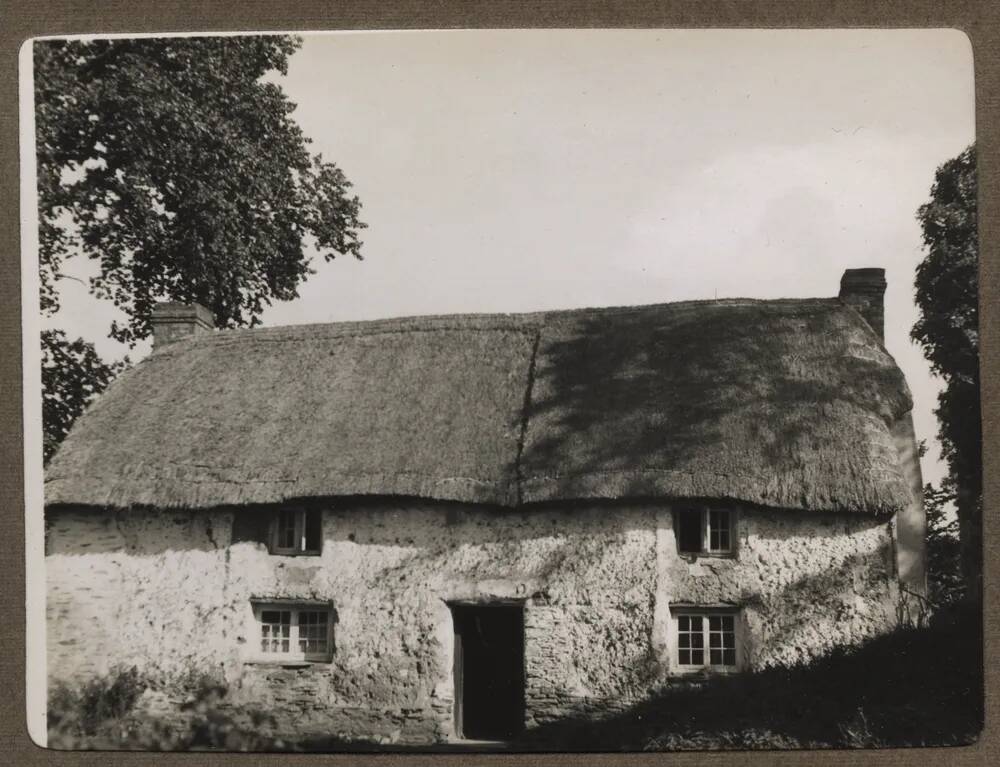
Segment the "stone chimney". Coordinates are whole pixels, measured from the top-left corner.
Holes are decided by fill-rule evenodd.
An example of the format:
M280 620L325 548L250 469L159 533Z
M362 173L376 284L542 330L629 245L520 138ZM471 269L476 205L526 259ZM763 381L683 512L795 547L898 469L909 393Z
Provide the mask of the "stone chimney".
M214 317L208 309L197 303L186 304L177 302L163 302L154 305L150 317L153 333L153 348L155 349L185 337L209 332L215 329Z
M843 303L856 309L872 328L880 339L884 340L884 295L887 285L884 268L859 268L855 269L847 269L841 279L839 297Z

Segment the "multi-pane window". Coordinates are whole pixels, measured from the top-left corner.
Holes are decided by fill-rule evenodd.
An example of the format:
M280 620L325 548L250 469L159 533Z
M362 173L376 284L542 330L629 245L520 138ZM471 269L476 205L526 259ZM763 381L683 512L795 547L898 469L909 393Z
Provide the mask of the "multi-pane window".
M681 615L678 619L678 664L684 666L695 665L700 666L704 665L704 641L703 616Z
M328 611L299 611L298 616L298 637L299 651L307 655L316 654L326 655L329 641L329 615Z
M331 610L313 605L293 605L254 603L254 615L259 634L260 659L280 661L329 661L332 655Z
M297 532L298 522L301 512L294 510L284 509L279 512L277 522L277 536L275 549L290 549L294 550L298 547L299 539Z
M736 616L731 613L699 613L688 612L675 615L676 633L676 664L681 671L691 671L701 669L731 670L737 666L737 649Z
M709 666L731 667L736 665L736 649L735 618L731 615L709 615L708 619L709 639Z
M678 548L681 554L730 554L734 552L735 522L735 513L728 509L696 508L680 508L675 515L675 526Z
M288 654L291 649L291 611L283 610L266 610L260 612L261 638L261 653Z
M321 553L322 545L322 511L315 509L282 508L277 512L273 521L271 553L289 555L317 555Z
M727 510L713 510L708 510L708 552L713 553L722 553L731 551L731 512Z

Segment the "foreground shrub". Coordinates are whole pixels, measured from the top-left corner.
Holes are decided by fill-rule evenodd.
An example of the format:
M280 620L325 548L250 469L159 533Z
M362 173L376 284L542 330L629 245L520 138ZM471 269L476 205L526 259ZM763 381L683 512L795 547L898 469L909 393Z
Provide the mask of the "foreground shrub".
M79 741L96 736L111 722L121 722L130 714L146 687L135 667L128 669L117 669L106 676L93 679L77 688L62 683L50 691L48 702L48 721L50 741L65 742L69 748Z
M242 751L283 749L286 744L265 734L273 722L267 714L256 711L244 711L237 717L225 704L227 687L209 674L191 673L165 680L141 678L136 668L118 668L81 686L59 685L51 690L48 703L48 725L49 747L60 749L201 750L219 750ZM144 695L152 693L168 702L167 710L155 713L138 706Z

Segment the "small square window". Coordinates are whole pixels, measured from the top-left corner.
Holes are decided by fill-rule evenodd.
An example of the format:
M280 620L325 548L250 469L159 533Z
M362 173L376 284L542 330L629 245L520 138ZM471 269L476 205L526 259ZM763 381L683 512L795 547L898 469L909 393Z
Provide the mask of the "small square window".
M675 614L676 640L676 651L675 660L678 671L689 672L701 670L716 670L729 671L737 668L737 636L736 615L730 612L705 611L699 612L690 611Z
M254 601L253 606L255 623L259 638L259 654L256 659L282 662L329 662L332 657L332 612L330 608L312 604L272 604Z
M675 526L678 550L682 554L690 555L707 554L725 555L733 553L735 536L735 513L729 509L684 508L677 510L675 516Z
M276 513L272 523L271 554L294 555L320 555L322 548L322 511L317 509L282 508Z

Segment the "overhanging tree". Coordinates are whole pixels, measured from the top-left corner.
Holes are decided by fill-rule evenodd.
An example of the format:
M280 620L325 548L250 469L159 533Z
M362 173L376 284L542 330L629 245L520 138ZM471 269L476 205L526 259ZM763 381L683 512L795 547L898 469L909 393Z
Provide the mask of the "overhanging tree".
M106 363L100 357L92 344L80 339L70 341L62 330L45 330L41 335L42 351L43 420L45 426L43 436L43 450L45 459L50 458L67 433L74 420L92 398L102 391L128 364L128 360Z
M918 219L922 228L926 257L917 268L915 284L919 318L910 334L921 346L935 373L944 379L944 388L938 399L939 438L949 470L942 489L954 498L959 526L962 570L969 596L977 600L981 594L982 560L982 438L980 408L978 289L977 182L975 145L938 167L929 201L919 208Z
M295 106L268 73L287 73L288 59L301 43L288 35L35 42L34 48L41 291L42 310L51 316L59 310L58 282L67 259L83 256L99 266L88 287L96 297L109 300L124 313L125 320L110 327L110 336L131 346L150 334L150 310L159 300L198 301L210 309L221 327L256 325L267 304L297 297L298 288L311 272L305 249L311 241L327 260L344 253L361 258L359 199L350 194L351 183L337 166L310 152L309 142L291 116ZM50 338L55 360L79 357L77 342L57 335ZM106 377L89 377L82 402L101 389ZM92 348L83 370L96 371L100 362Z

